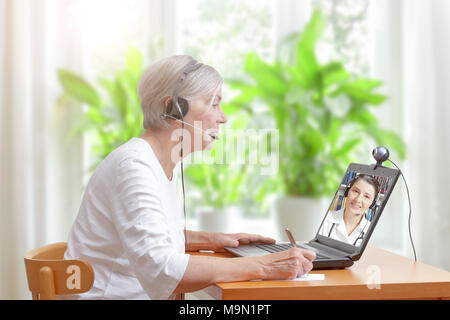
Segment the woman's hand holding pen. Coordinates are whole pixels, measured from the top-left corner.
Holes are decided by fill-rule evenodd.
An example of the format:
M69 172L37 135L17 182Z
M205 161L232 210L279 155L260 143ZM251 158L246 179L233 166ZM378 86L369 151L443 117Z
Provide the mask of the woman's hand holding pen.
M258 257L262 266L262 279L270 280L283 279L292 279L305 274L312 270L313 266L312 262L316 258L316 254L312 251L293 247L285 251L274 253L260 257Z
M270 254L260 257L247 257L250 259L257 259L260 264L262 272L261 277L263 279L292 279L305 274L312 270L313 266L312 262L316 257L315 252L308 250L298 248L294 246L288 250ZM217 252L222 252L224 246L235 247L242 245L260 243L276 243L275 239L270 238L259 235L243 233L228 234L220 233L211 233L211 243L213 246L213 250ZM295 246L295 241L291 235L293 241Z

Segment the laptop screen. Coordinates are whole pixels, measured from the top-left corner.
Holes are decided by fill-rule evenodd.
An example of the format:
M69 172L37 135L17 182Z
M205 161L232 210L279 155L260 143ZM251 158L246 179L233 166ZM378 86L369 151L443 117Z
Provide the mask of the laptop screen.
M329 207L326 215L319 229L318 235L342 242L351 246L360 247L371 234L398 177L394 169L384 168L378 168L378 170L372 170L369 166L352 164L348 169Z

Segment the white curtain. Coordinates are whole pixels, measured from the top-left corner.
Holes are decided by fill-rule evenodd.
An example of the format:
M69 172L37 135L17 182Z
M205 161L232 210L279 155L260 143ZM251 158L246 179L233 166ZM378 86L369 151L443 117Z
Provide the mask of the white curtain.
M405 132L409 145L409 151L407 172L413 191L412 201L414 218L413 232L416 236L418 253L421 261L443 268L450 271L450 225L449 188L450 174L449 162L450 154L450 60L450 2L445 0L422 1L418 0L411 1L403 1L403 69L404 85L403 89Z
M80 141L75 140L69 146L65 142L66 128L78 111L66 106L56 107L56 99L61 92L56 75L56 68L63 67L80 71L82 63L82 35L71 23L72 11L77 1L23 0L0 0L0 63L2 72L0 74L0 103L1 107L0 130L1 173L0 198L1 213L0 234L1 261L0 278L0 299L26 299L30 297L27 287L23 256L29 250L53 242L66 240L68 229L79 204L83 173L83 155Z
M385 81L385 86L389 99L380 112L383 123L402 135L407 145L407 157L402 166L411 192L412 210L412 233L419 261L450 271L450 252L448 248L450 241L450 211L448 203L448 182L450 178L450 169L447 164L450 154L450 128L448 124L450 117L450 93L449 89L450 79L450 2L445 0L424 1L420 0L397 1L383 0L376 2L376 10L373 22L376 26L375 31L374 55L376 75ZM402 216L395 212L402 219L396 219L396 225L392 226L391 241L401 243L405 254L413 258L407 226L408 210L406 191L401 178L397 185L394 197L401 197L403 203Z

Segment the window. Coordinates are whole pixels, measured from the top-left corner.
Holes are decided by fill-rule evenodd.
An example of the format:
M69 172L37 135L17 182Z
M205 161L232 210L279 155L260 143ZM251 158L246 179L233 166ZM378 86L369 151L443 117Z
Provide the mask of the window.
M344 62L348 70L359 75L369 75L371 68L371 46L373 42L371 35L371 31L372 27L370 13L369 0L310 0L312 8L321 10L328 22L328 26L325 31L319 44L318 51L319 57L325 60L335 59Z
M179 47L183 53L190 54L195 58L213 66L225 77L234 77L242 75L242 68L244 59L247 52L254 51L266 58L271 58L274 53L273 4L271 0L246 1L234 0L224 1L218 0L193 0L189 1L178 1L178 27Z
M109 76L123 67L129 46L133 46L145 53L148 46L149 41L147 33L149 16L149 8L146 1L134 0L125 1L117 0L97 0L95 1L84 1L79 5L76 6L77 21L80 25L83 31L83 42L85 50L85 69L90 78L96 81L99 75ZM107 14L101 14L106 11Z

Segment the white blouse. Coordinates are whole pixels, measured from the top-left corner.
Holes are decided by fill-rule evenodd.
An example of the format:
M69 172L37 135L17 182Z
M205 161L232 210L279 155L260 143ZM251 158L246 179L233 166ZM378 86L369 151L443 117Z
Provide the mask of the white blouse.
M78 215L70 231L65 259L84 259L92 265L95 273L93 287L86 293L68 297L82 299L173 299L172 293L184 275L190 255L185 254L183 225L177 199L176 173L169 181L150 145L144 139L134 138L112 152L96 169L87 186Z
M349 236L348 234L343 217L345 207L337 211L329 211L325 219L321 228L320 235L324 236L356 246L360 245L368 230L370 226L370 222L364 217L359 224L353 231Z

